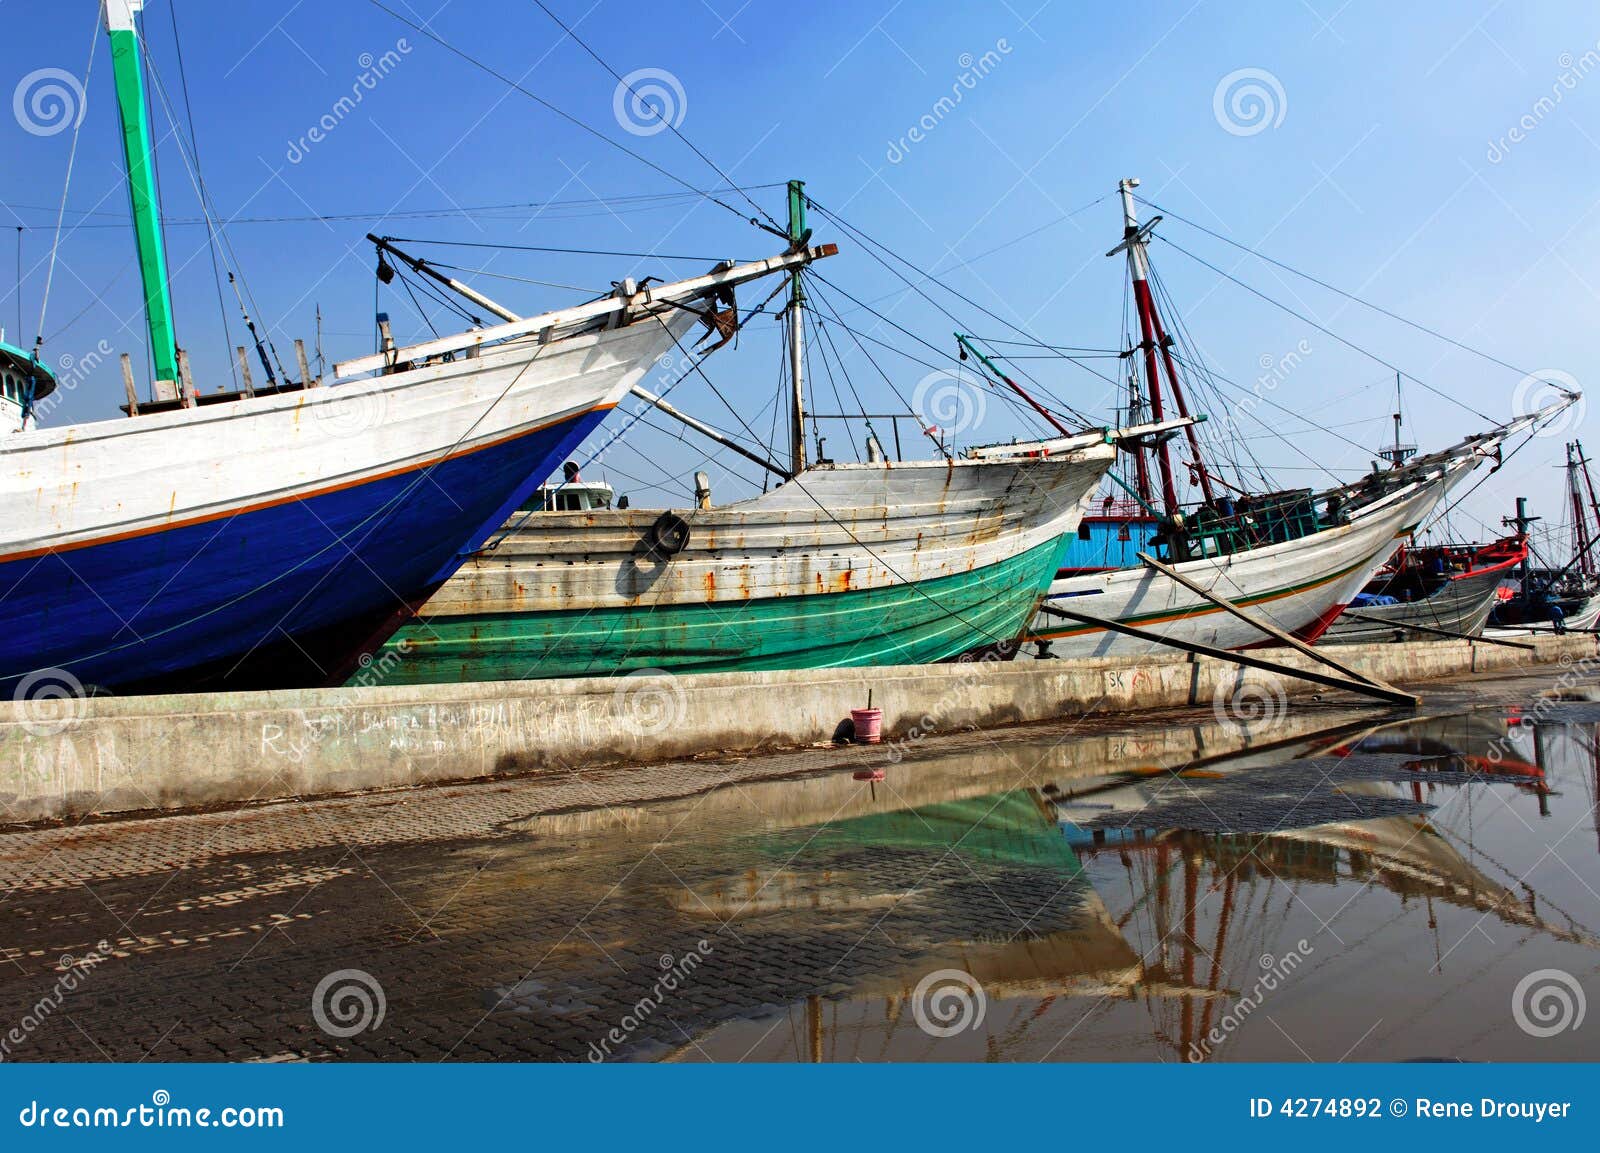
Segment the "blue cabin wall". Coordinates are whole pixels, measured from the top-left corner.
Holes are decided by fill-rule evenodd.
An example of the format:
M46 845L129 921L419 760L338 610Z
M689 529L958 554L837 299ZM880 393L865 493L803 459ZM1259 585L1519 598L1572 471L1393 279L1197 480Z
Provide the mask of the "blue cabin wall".
M1072 536L1060 567L1064 570L1097 570L1125 568L1139 565L1138 552L1148 550L1148 542L1156 531L1156 523L1149 517L1134 518L1115 516L1105 517L1085 516L1078 534ZM1123 528L1127 529L1128 540L1119 539ZM1088 533L1088 539L1083 539L1083 533Z

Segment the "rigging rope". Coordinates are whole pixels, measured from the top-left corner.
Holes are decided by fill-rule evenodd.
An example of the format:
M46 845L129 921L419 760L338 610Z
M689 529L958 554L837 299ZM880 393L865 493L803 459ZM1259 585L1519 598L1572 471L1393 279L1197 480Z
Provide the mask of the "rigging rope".
M1494 419L1446 392L1401 369L1396 365L1331 330L1312 319L1277 301L1179 245L1166 236L1151 234L1157 239L1229 281L1344 345L1393 371L1413 381L1428 391L1493 424Z
M1382 306L1375 304L1316 277L1270 257L1143 198L1136 196L1139 201L1160 212L1265 262L1306 280L1342 297L1414 329L1525 377L1533 374L1431 328L1408 319Z
M706 190L700 188L597 129L444 39L432 30L402 15L378 0L368 0L372 5L463 60L531 99L557 116L678 184L743 219L747 219L742 212ZM731 185L726 176L723 180Z
M82 123L81 116L74 124L60 206L57 213L57 220L49 258L39 320L36 330L35 355L42 340L45 329L45 320L57 257L67 200L71 182ZM84 72L84 88L87 90L100 33L100 16L97 10L94 17L88 60Z

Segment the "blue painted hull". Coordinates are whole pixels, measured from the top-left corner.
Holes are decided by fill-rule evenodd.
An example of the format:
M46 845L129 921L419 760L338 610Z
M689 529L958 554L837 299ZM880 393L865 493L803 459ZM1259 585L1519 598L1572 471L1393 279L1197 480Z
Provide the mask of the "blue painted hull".
M456 570L463 554L477 548L604 417L598 410L422 468L295 500L252 508L227 518L0 563L0 601L7 626L0 633L0 690L10 696L27 673L62 668L87 685L116 690L283 687L336 682L360 650L380 643L409 610Z

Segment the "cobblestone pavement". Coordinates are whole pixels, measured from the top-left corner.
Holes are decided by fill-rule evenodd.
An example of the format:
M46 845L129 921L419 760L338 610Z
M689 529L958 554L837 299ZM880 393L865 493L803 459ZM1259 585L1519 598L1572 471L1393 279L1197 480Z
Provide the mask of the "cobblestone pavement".
M1414 819L1431 807L1419 794L1365 795L1413 772L1406 751L1348 757L1375 714L1308 703L1258 733L1216 723L1209 709L1119 723L1075 723L926 739L895 765L876 749L821 749L777 756L540 777L169 817L18 830L0 834L0 1047L6 1060L542 1059L945 1056L1097 1056L1060 1043L1058 1020L1039 1038L1020 1007L1065 998L1159 996L1197 978L1156 964L1112 913L1084 861L1134 827L1245 832L1349 820ZM1443 699L1529 699L1542 681L1527 677L1445 691ZM994 1018L947 1052L931 1052L950 1013L984 1014ZM1138 816L1078 809L1134 789ZM972 984L941 1000L924 980L950 970ZM1429 788L1472 779L1459 766L1441 765ZM882 783L854 778L873 767L886 770Z

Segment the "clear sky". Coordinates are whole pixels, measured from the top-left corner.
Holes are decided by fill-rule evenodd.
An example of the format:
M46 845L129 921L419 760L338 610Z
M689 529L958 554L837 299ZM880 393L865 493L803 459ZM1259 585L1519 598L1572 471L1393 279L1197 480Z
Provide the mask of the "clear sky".
M1373 447L1392 436L1393 372L1317 329L1312 320L1425 382L1405 388L1406 440L1436 447L1510 414L1524 371L1596 384L1593 332L1600 267L1600 14L1591 3L1422 2L980 3L546 0L604 62L664 95L683 135L774 216L782 217L782 180L800 176L816 200L975 303L926 289L980 337L1018 338L979 306L1051 344L1114 350L1123 339L1125 267L1103 255L1121 236L1115 181L1138 175L1144 195L1170 212L1151 254L1188 332L1214 372L1248 388L1271 366L1292 362L1237 428L1243 444L1287 486L1370 468ZM311 341L320 304L329 361L372 348L374 262L363 233L690 257L599 257L415 244L446 261L499 274L473 283L523 313L577 299L625 275L694 275L712 257L770 255L778 242L719 206L676 194L683 186L568 123L367 1L152 0L143 20L157 88L154 111L179 333L204 390L231 383L231 347L244 337L227 283L218 286L182 141L192 138L235 265L290 371L294 336ZM12 344L33 344L78 110L83 116L43 329L51 364L92 363L103 346L146 359L132 234L127 225L110 61L93 0L2 0L12 116L1 117L0 222L24 225L20 294L4 251L0 319ZM399 13L700 188L720 177L672 132L639 133L612 75L529 0L390 0ZM826 219L815 219L816 238L841 243L823 289L845 324L922 356L925 365L834 330L842 369L873 412L902 409L878 368L906 399L952 347L955 325ZM769 435L780 366L773 324L762 319L707 369L737 418L701 382L686 383L676 398L712 422ZM1481 536L1521 494L1558 522L1562 441L1590 431L1585 418L1526 448L1466 501L1453 528ZM702 447L643 427L603 470L635 503L684 502ZM1396 323L1220 243L1181 216L1516 366L1505 368ZM1109 419L1109 386L1082 366L1046 358L1014 362L1060 399ZM77 375L51 423L113 417L123 389L112 356ZM993 398L960 442L993 441L1031 430ZM379 300L403 341L429 332L405 295L387 288ZM816 407L855 408L846 384L813 360ZM71 85L45 69L64 71L85 95L64 122L40 87ZM719 501L747 493L756 469L712 470ZM1296 320L1172 247L1177 245L1307 317ZM831 456L852 456L846 430L824 428ZM919 347L844 292L935 345ZM1200 394L1214 416L1240 393ZM1115 376L1116 359L1083 362Z

